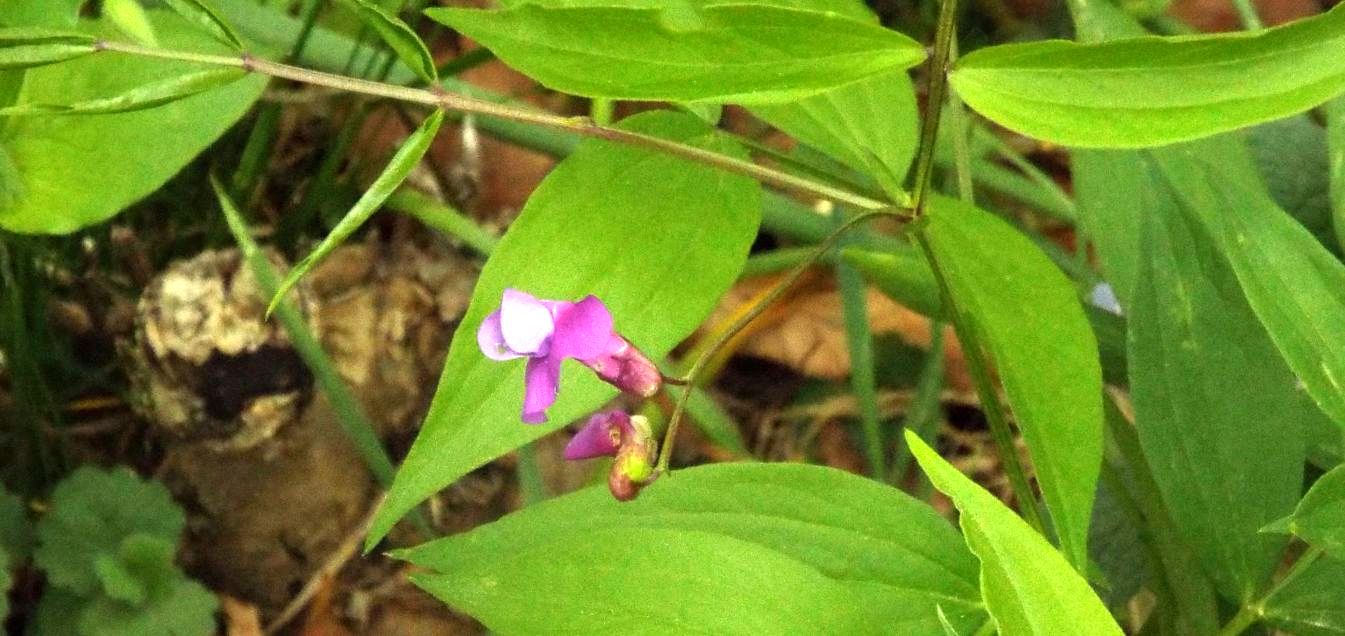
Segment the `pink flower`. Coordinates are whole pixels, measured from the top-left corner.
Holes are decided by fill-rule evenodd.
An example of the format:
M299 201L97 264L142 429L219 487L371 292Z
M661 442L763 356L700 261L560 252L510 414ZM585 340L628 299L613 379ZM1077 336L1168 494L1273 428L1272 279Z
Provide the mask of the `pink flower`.
M527 423L546 422L545 410L556 400L561 364L565 358L574 358L594 370L600 378L624 391L646 397L654 395L661 388L662 376L654 364L614 330L614 319L600 300L591 294L578 302L542 300L515 289L505 289L499 309L488 316L478 330L478 345L487 357L500 361L523 357L529 358L525 375L525 391L522 420Z
M567 460L576 460L607 456L615 458L608 477L609 490L618 501L629 501L637 497L641 489L657 478L654 467L657 446L646 419L640 416L630 416L621 411L611 411L593 415L565 447L564 456Z

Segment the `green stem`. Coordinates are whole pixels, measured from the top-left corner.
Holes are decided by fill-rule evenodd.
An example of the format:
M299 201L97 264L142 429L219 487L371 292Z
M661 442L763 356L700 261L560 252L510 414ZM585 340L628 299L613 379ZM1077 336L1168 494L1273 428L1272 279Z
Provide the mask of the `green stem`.
M161 49L120 42L97 41L96 49L148 57L233 67L274 77L351 92L369 95L552 128L587 137L607 140L661 152L751 178L766 184L870 211L891 211L897 208L890 203L704 149L649 135L600 125L585 117L568 117L445 92L438 89L421 89L323 72L274 62L249 55L235 56L212 55Z
M870 325L867 302L867 286L859 271L844 262L837 262L836 275L841 295L844 327L850 358L850 378L851 390L858 402L863 442L870 475L876 479L882 479L886 474L885 445L881 428L880 414L878 409L873 340Z
M1264 25L1258 15L1252 0L1233 0L1233 3L1238 13L1244 29L1251 31L1257 31L1263 29Z
M1012 488L1024 518L1038 532L1044 532L1043 518L1036 498L1019 457L1011 430L992 377L989 364L970 316L960 310L944 272L925 233L921 227L914 236L932 270L946 307L946 315L950 317L960 341L970 374ZM930 68L930 89L921 152L925 168L917 173L917 180L914 185L914 198L917 215L921 213L929 198L933 147L937 137L938 121L944 106L946 91L946 72L953 53L955 0L942 0L935 49ZM954 162L959 170L968 170L966 143L954 146L963 155ZM965 199L969 196L969 179L959 174L958 181ZM956 130L955 134L965 137L965 130ZM960 108L954 96L953 107Z
M955 24L956 0L941 0L934 47L927 73L929 78L926 113L922 126L919 151L916 161L913 201L914 216L918 218L924 214L929 192L941 114L947 87L947 74Z
M1255 602L1244 604L1237 613L1219 632L1219 636L1237 636L1263 617L1265 603L1281 590L1304 572L1324 554L1324 550L1316 546L1311 546L1300 556L1286 573L1265 593Z
M750 323L775 301L779 299L803 274L809 267L823 256L850 229L862 223L878 217L891 217L905 221L911 219L908 215L886 211L874 211L857 215L835 229L813 250L811 257L797 265L750 310L742 314L725 329L719 332L713 341L702 349L686 376L688 388L681 393L669 421L660 452L656 472L662 474L667 473L671 457L673 443L693 387L697 386L703 372L708 364L730 339Z

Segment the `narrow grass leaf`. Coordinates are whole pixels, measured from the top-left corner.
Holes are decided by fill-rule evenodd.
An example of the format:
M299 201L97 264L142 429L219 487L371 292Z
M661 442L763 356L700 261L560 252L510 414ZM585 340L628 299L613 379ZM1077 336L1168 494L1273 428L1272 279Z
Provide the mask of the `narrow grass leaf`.
M1080 147L1147 147L1194 139L1288 116L1313 107L1345 91L1345 8L1337 7L1327 13L1263 31L1172 37L1140 37L1085 44L1062 41L1049 41L988 47L961 58L950 79L957 92L972 108L999 124L1039 139Z
M232 28L206 0L162 0L167 6L201 29L205 31L218 41L240 52L245 49L242 42Z
M924 58L923 47L903 34L832 12L817 12L763 5L684 6L679 8L593 7L550 8L529 3L498 11L446 8L429 9L426 14L482 43L506 63L553 89L582 96L614 99L761 103L793 101L866 78L915 65Z
M68 104L25 103L0 109L0 116L65 115L113 114L135 111L160 106L229 84L246 76L246 72L231 68L203 70L143 85L116 96L89 100Z
M425 44L412 28L395 15L370 0L341 0L343 4L358 14L363 23L374 30L407 66L416 72L422 80L432 85L438 81L438 73L434 60Z
M328 234L319 245L286 275L268 306L267 313L272 312L290 289L310 270L360 228L397 189L418 164L430 146L443 120L443 111L436 110L406 139L381 173L335 227Z

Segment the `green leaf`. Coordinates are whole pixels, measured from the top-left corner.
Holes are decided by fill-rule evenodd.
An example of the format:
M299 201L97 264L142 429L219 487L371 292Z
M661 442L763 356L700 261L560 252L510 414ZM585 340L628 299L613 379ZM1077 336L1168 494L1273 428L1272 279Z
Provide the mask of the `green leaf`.
M124 540L116 557L114 586L104 585L104 593L93 599L83 608L78 623L80 632L89 636L135 634L205 635L215 633L214 613L217 605L214 595L198 584L186 578L174 563L175 542L144 534L135 534Z
M1176 185L1185 210L1196 214L1233 268L1248 302L1289 366L1324 413L1345 428L1345 349L1339 346L1340 325L1345 325L1345 267L1302 226L1274 204L1259 181L1247 155L1238 145L1218 145L1216 155L1206 143L1173 147L1154 155L1171 182Z
M1297 506L1289 523L1289 530L1309 544L1321 548L1334 558L1345 560L1345 466L1338 466L1319 479L1304 496Z
M1345 96L1341 96L1329 103L1325 109L1328 136L1330 196L1332 215L1332 223L1337 241L1337 247L1345 252Z
M342 0L342 4L358 14L363 23L374 30L405 64L419 75L421 79L432 85L438 81L438 72L433 58L425 44L410 26L396 16L370 0Z
M38 547L34 555L36 564L46 572L48 581L55 586L87 597L99 591L100 582L94 571L94 563L100 555L117 555L125 538L136 533L143 533L176 544L185 522L183 514L162 484L142 480L124 468L107 471L86 466L78 469L58 484L51 497L51 510L37 525Z
M752 454L748 449L737 424L730 415L723 410L711 395L701 388L693 388L687 404L687 414L698 428L712 442L731 452L738 457L748 457Z
M19 27L24 26L47 27L71 27L76 24L80 8L87 0L3 0L0 4L0 25Z
M630 626L631 617L644 616L648 628L669 632L756 633L854 631L862 618L890 633L939 634L938 608L967 633L985 619L976 588L976 564L951 526L924 504L895 489L830 468L785 464L718 464L682 470L652 485L635 502L617 503L605 489L593 488L533 506L476 530L400 552L397 556L434 571L417 582L445 601L476 616L497 632L516 633L569 631L605 633ZM814 617L819 604L839 590L848 600ZM793 588L802 581L812 581L814 588Z
M4 490L0 490L0 548L9 556L9 565L14 566L26 561L31 554L34 543L33 528L28 516L26 507L20 498Z
M567 363L562 373L560 399L551 410L551 426L526 426L518 421L523 391L523 364L491 362L480 353L475 334L482 319L497 307L505 287L515 287L545 298L574 300L591 293L601 298L613 314L618 331L652 358L659 359L698 325L739 272L759 225L760 186L748 179L647 150L597 140L585 142L546 177L510 228L483 269L469 307L453 338L438 389L423 427L375 521L367 546L375 544L400 516L422 500L473 469L600 406L616 392L577 364ZM658 111L626 119L620 127L742 157L743 151L691 115Z
M70 592L57 588L51 587L44 590L38 604L32 626L32 633L37 635L58 634L79 634L79 621L83 608L87 605L87 600Z
M89 35L73 31L31 27L14 27L12 28L0 28L0 70L9 69L31 68L75 59L95 52L95 38Z
M550 8L529 4L498 11L440 8L426 10L429 16L460 31L489 48L505 62L551 88L578 95L613 99L763 103L792 101L876 75L912 66L924 59L923 47L902 34L840 15L760 5L722 5L697 8L689 3L666 9L611 7Z
M925 232L934 256L947 281L954 305L974 326L991 355L1033 461L1034 469L1063 549L1071 562L1082 569L1087 562L1086 541L1102 454L1102 382L1097 343L1071 283L1030 240L993 215L958 201L941 197L932 199Z
M153 109L93 117L42 117L10 118L0 140L18 169L24 195L18 202L0 208L0 228L18 232L67 233L104 220L161 186L244 114L263 89L267 79L258 76ZM28 71L19 104L80 102L120 94L162 79L197 72L206 66L112 54L104 54ZM164 46L178 49L216 51L220 48L172 15L152 11L150 17ZM113 30L107 24L90 26L92 34L107 34Z
M1122 307L1129 308L1139 265L1139 241L1141 221L1148 215L1171 215L1176 208L1176 204L1165 186L1159 169L1145 151L1088 150L1082 149L1071 152L1071 164L1080 222L1095 250L1103 273Z
M1246 146L1273 200L1331 250L1334 245L1331 224L1330 184L1327 136L1324 128L1305 114L1265 123L1248 129L1245 135Z
M798 140L823 152L862 173L872 175L890 192L900 192L907 172L914 157L918 138L919 118L913 87L905 71L897 70L849 84L794 102L752 107L752 113Z
M0 109L0 116L65 115L111 114L136 111L160 106L229 84L246 76L246 72L231 68L215 68L198 71L164 80L142 85L116 96L82 101L69 104L24 103Z
M1340 585L1345 579L1345 561L1331 558L1320 558L1295 577L1277 589L1264 603L1263 616L1265 621L1289 633L1301 636L1336 635L1345 634L1345 586Z
M183 17L200 29L208 33L217 41L228 46L236 51L243 51L244 47L240 39L230 26L226 23L215 9L205 0L163 0L164 4Z
M1123 634L1109 612L1087 583L1047 541L992 495L974 483L941 457L913 432L908 430L905 434L906 442L923 470L937 488L951 499L961 514L959 518L967 544L981 562L980 584L983 598L1001 634Z
M987 47L963 57L949 78L959 95L975 110L1006 127L1040 139L1080 147L1133 147L1154 146L1201 137L1299 113L1345 91L1345 9L1338 7L1324 14L1264 31L1164 38L1144 37L1089 44L1054 41Z
M1147 460L1177 532L1194 551L1223 594L1239 602L1249 602L1274 569L1285 541L1257 533L1263 525L1290 512L1298 496L1305 457L1303 422L1317 416L1316 407L1295 388L1295 381L1239 291L1237 279L1210 237L1181 211L1150 211L1141 234L1140 266L1129 312L1131 385L1137 432ZM1256 390L1233 390L1229 387L1252 387Z
M121 31L140 44L153 47L159 46L153 27L145 10L139 0L101 0L101 14Z
M365 222L402 183L418 164L432 143L445 116L442 110L435 110L403 143L384 169L355 204L316 248L288 273L270 302L267 311L268 315L273 311L292 287L319 262L339 246Z
M937 281L922 254L918 251L909 248L879 252L857 247L845 247L841 253L842 259L863 273L869 281L890 297L922 315L934 318L944 317L943 304Z

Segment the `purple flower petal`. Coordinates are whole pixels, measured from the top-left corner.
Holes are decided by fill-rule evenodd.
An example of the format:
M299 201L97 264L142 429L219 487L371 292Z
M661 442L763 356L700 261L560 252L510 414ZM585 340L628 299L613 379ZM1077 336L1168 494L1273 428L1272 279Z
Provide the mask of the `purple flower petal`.
M552 343L555 354L582 360L592 359L603 354L612 338L614 322L613 317L603 303L596 297L591 295L558 312Z
M578 460L606 456L615 456L624 439L629 436L630 417L625 413L618 410L593 415L564 448L564 459L569 460Z
M522 415L522 421L531 424L545 423L547 419L545 411L555 402L558 391L558 383L562 359L558 356L533 357L528 361L525 374L525 391Z
M546 355L555 326L554 318L550 309L541 301L527 293L514 289L505 289L500 308L502 337L508 348L514 352L527 355Z
M489 315L481 324L478 330L477 337L479 346L484 355L493 360L501 361L522 357L522 355L510 350L504 339L501 327L501 313L497 310Z

